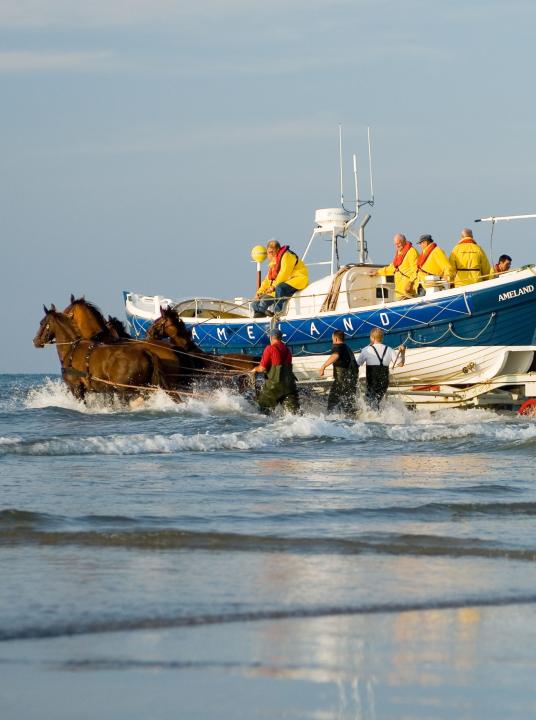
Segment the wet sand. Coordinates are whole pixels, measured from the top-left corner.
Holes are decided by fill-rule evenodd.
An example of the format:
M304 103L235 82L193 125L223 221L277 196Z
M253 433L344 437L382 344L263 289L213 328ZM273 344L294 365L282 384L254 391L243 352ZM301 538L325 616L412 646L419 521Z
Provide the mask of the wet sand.
M178 718L212 720L250 720L254 718L295 718L317 720L450 719L524 720L536 716L536 605L511 605L502 607L475 607L236 623L4 642L0 644L0 717L4 720L77 720L88 719L140 720Z

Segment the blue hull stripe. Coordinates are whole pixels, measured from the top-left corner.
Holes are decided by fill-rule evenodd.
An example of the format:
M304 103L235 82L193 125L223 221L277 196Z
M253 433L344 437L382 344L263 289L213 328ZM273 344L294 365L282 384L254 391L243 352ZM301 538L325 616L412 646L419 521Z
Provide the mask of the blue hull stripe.
M381 306L368 311L337 313L290 320L282 319L279 326L295 355L326 353L331 346L331 335L334 330L343 330L351 347L358 349L367 344L370 331L374 326L385 330L387 343L393 347L403 342L409 347L441 346L450 347L473 345L531 345L536 343L536 278L520 280L510 283L431 300L420 298L414 302L399 307ZM195 341L207 352L241 352L258 355L267 343L267 334L270 328L269 322L260 322L253 320L219 323L214 320L191 323L184 317L185 324L193 331ZM151 321L127 314L131 332L136 337L143 337Z

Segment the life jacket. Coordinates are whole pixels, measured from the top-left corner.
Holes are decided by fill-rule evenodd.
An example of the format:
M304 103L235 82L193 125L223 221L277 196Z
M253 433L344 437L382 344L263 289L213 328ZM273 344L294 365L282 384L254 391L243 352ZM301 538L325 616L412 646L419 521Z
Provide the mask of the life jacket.
M392 263L395 270L398 270L404 259L407 253L411 248L412 246L410 242L406 242L402 249L397 252L394 257Z
M295 263L299 262L298 261L298 256L294 252L290 250L288 245L284 245L286 246L281 247L276 257L275 263L269 268L268 273L268 277L270 281L274 281L279 273L281 265L282 258L285 252L288 252L295 257Z
M417 261L417 265L419 269L422 269L425 263L433 251L437 247L436 243L433 242L422 252Z

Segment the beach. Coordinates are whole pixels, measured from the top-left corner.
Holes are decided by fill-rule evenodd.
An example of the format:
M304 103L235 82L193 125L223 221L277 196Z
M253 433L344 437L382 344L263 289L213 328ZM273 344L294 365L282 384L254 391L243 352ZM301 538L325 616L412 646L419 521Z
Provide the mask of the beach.
M98 404L84 406L68 395L57 376L5 376L0 377L0 556L4 573L0 591L0 715L3 719L122 718L360 718L528 718L536 715L535 670L536 551L534 470L536 427L534 419L488 410L412 412L396 403L354 420L326 415L320 400L304 404L304 415L264 417L248 402L226 390L178 406L161 396L134 410Z

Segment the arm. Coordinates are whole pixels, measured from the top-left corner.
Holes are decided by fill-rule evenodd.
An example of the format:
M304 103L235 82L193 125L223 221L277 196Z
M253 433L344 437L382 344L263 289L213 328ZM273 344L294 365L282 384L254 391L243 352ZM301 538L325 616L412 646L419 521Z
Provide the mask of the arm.
M271 284L267 274L266 276L263 280L256 293L257 297L260 297L268 292L268 290Z
M439 259L441 260L441 269L439 273L445 280L452 282L456 273L455 264L451 262L444 252L440 248L436 248L435 253L438 249L440 253Z
M494 276L493 275L489 261L484 251L482 249L481 256L481 275L483 279L488 279Z
M326 368L333 364L338 358L340 353L334 352L327 359L320 368L319 371L319 376L322 377L324 376L324 372Z
M395 271L394 264L390 264L388 265L378 269L375 271L371 271L371 276L385 276L394 275Z
M254 375L260 373L267 373L271 365L271 346L269 345L265 347L265 348L261 357L260 363L250 371Z
M393 368L398 367L404 367L405 363L405 354L406 348L403 344L398 347L396 352L394 352L394 357L392 366Z

